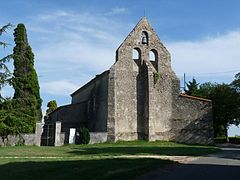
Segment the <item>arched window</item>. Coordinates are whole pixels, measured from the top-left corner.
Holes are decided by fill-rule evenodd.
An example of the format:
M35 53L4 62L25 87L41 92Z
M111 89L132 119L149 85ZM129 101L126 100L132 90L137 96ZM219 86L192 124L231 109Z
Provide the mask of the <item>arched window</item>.
M148 33L145 31L143 31L142 34L142 44L146 44L147 46L148 42Z
M141 59L141 53L140 49L136 48L134 48L132 52L132 58L133 60L137 60Z
M157 59L157 51L156 50L153 50L149 51L149 60L152 61L156 61Z

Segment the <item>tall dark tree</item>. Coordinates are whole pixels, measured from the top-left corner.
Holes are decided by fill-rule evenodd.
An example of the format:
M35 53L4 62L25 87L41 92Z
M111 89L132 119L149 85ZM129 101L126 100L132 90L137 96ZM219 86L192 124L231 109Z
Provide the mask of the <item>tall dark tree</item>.
M11 73L6 64L8 62L12 59L12 55L10 55L12 54L8 55L0 59L0 92L2 88L2 87L7 84L10 84L11 82ZM10 24L5 25L0 28L0 36L4 33L5 33L8 28L9 28L13 26L9 23ZM0 46L4 48L8 45L7 43L0 41ZM1 92L0 94L0 100L1 102L5 99L1 96Z
M15 30L14 31L14 40L16 45L14 48L13 56L14 62L13 85L15 91L14 95L14 99L22 99L23 105L24 106L26 106L26 101L29 106L32 106L29 108L34 110L36 115L36 121L41 121L42 116L41 105L42 101L40 97L39 88L40 90L39 86L37 74L34 68L34 55L30 46L28 42L26 29L24 25L25 24L18 24Z
M199 83L197 83L195 78L193 78L191 82L190 80L186 85L187 85L187 90L185 89L186 94L188 95L195 96L198 89L198 87Z

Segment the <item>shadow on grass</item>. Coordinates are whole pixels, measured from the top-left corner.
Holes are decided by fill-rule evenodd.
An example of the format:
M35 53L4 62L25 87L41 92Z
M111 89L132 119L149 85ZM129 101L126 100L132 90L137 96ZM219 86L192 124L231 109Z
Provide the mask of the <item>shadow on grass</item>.
M85 147L74 148L73 151L68 152L68 153L76 155L145 155L160 155L181 156L196 156L208 154L217 152L220 150L219 149L212 147L191 146L179 147L167 147L147 146L132 147L130 146L122 147L117 146L115 147L89 147L83 148Z
M28 180L32 179L36 180L41 179L56 179L60 180L65 179L82 179L80 180L89 179L131 179L135 177L143 174L147 171L153 170L168 164L172 164L172 161L155 159L148 158L138 159L126 159L123 158L119 159L110 159L88 160L64 161L49 161L13 162L6 164L0 165L0 179L13 180L17 180L21 179Z

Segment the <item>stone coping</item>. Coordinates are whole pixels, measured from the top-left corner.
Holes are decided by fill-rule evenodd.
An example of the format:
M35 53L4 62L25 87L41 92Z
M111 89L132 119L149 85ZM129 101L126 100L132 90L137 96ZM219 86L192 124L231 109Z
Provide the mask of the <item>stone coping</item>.
M207 102L212 102L212 100L207 99L199 97L187 95L185 94L179 94L179 96L188 98L193 99L194 99Z

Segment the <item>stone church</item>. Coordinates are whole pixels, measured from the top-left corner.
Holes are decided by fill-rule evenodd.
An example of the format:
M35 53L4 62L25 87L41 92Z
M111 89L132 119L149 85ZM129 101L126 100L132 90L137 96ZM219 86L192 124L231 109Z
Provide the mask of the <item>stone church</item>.
M65 143L70 143L71 129L77 129L84 126L88 128L91 133L100 133L95 137L97 143L102 138L101 142L108 140L113 141L124 140L129 141L142 139L150 141L161 140L169 140L178 142L208 144L213 142L212 104L210 100L185 95L180 93L180 82L171 67L171 59L170 54L166 48L161 42L158 36L149 23L147 19L143 17L117 49L115 63L106 71L100 74L83 86L71 94L72 100L71 104L60 107L50 114L50 123L61 122L60 132L64 134Z

